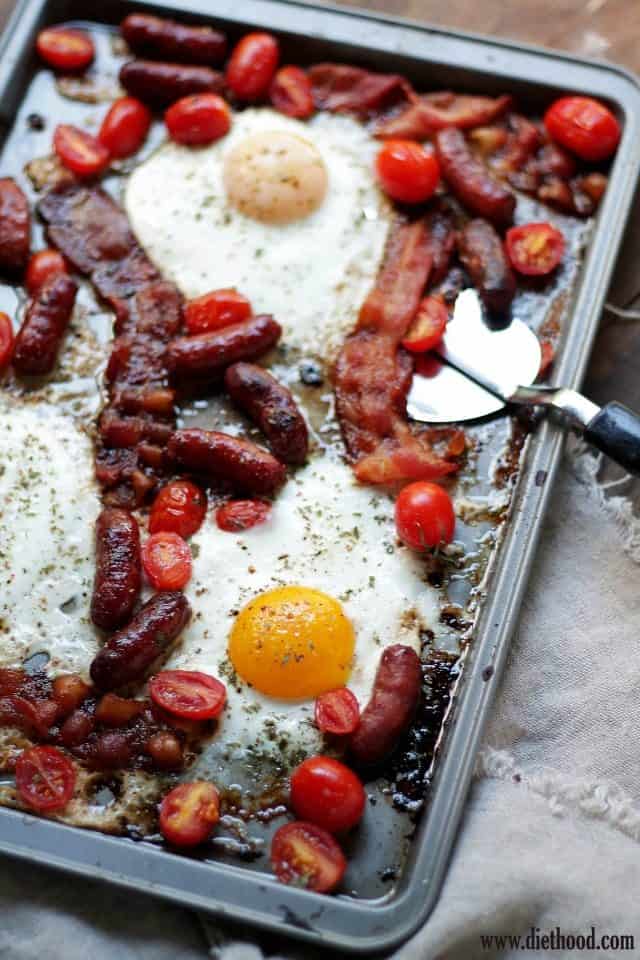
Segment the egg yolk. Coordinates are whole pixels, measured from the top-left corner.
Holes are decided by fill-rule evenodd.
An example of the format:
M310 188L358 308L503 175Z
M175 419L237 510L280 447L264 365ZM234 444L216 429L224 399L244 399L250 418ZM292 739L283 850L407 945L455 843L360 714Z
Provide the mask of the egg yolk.
M313 144L298 135L279 131L258 133L242 140L226 157L224 168L224 183L229 203L246 216L265 223L284 224L307 217L321 205L326 193L328 181L327 171L321 156Z
M345 685L349 677L355 642L354 631L339 602L318 590L299 586L289 586L262 593L247 604L238 616L231 632L228 648L233 666L241 678L265 695L288 700L312 698L326 691Z

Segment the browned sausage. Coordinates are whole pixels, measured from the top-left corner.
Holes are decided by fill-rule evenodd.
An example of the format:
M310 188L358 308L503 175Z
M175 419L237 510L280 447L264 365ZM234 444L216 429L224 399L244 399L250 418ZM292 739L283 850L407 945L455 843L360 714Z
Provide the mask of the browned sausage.
M20 271L25 267L29 256L30 240L30 213L27 199L23 191L12 178L0 178L0 269L12 272Z
M227 44L225 35L207 26L195 27L182 24L172 20L139 13L134 13L127 16L121 24L120 31L127 43L137 54L166 60L207 65L221 62L224 58Z
M240 362L228 367L225 376L225 385L232 399L260 428L265 435L275 456L284 463L301 464L306 460L308 449L308 433L305 421L290 391L263 368L250 363Z
M214 378L225 368L235 362L254 359L265 353L278 342L282 332L279 324L269 315L259 315L218 330L193 336L178 337L169 343L167 354L167 367L177 380L206 380Z
M483 162L474 155L461 131L453 127L439 130L435 137L436 149L442 175L454 194L472 213L490 220L499 227L512 223L516 202L514 194L493 177Z
M121 68L119 78L122 85L128 93L141 100L157 105L168 105L185 96L206 92L221 92L224 85L224 79L221 73L204 66L200 66L160 62L139 59L130 61Z
M183 593L175 591L156 594L144 605L127 625L109 638L92 662L90 672L94 684L101 690L117 689L125 685L143 680L161 655L168 655L171 648L191 618L191 608Z
M358 727L351 737L349 745L353 758L362 765L373 765L380 762L394 750L400 737L411 721L419 700L422 681L422 676L419 657L411 647L399 644L387 648L383 653L376 674L372 696L362 714Z
M107 508L102 510L96 521L96 570L91 607L91 618L93 623L102 629L111 630L119 628L130 619L141 588L141 563L139 530L137 521L128 511L118 508Z
M515 295L516 289L516 279L506 254L501 238L490 223L482 219L474 219L467 223L457 239L460 258L489 311L498 314L504 314L508 309Z
M42 375L51 372L55 365L61 341L69 323L75 302L77 287L73 280L66 274L58 274L47 279L39 289L36 295L29 303L24 320L16 338L13 359L13 366L19 373L29 375Z
M269 453L250 441L214 431L192 428L176 430L169 442L168 453L172 460L190 472L201 473L245 493L267 495L273 493L286 479L286 468Z

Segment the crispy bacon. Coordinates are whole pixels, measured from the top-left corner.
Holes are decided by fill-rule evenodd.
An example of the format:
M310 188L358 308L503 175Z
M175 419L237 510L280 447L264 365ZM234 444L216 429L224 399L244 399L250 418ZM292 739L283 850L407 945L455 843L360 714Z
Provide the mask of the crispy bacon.
M358 329L374 329L400 340L416 313L431 270L433 257L430 236L424 218L410 223L400 222L392 232L386 250L384 263L374 288L368 296L359 312Z
M374 131L376 137L385 139L394 138L425 140L438 130L447 127L456 127L462 130L468 130L491 123L506 112L513 99L507 95L494 98L470 95L459 95L448 91L425 94L416 98L397 116L378 123Z
M440 275L446 271L455 239L452 217L437 207L426 217L412 223L401 222L395 228L388 244L384 262L375 287L363 306L356 331L349 336L337 360L335 372L335 386L337 411L349 457L359 482L377 484L418 478L434 479L456 470L458 465L445 455L441 456L433 449L428 433L414 434L406 422L406 400L413 372L413 360L398 344L416 312L434 263Z
M96 475L106 492L105 500L113 505L132 507L141 503L155 487L164 462L162 455L149 458L149 443L162 450L170 434L173 420L172 395L166 388L167 375L166 356L168 341L176 335L181 324L182 297L174 285L163 279L135 238L124 211L100 188L66 181L49 192L40 203L39 210L47 225L48 236L78 271L88 276L100 296L114 309L116 334L106 374L111 399L101 418L99 444L96 457ZM149 397L159 397L162 401L158 410L148 403ZM134 408L137 415L122 417Z
M365 116L411 102L415 95L408 81L400 75L376 73L345 64L331 63L320 63L311 67L308 72L316 107L333 112L351 112Z

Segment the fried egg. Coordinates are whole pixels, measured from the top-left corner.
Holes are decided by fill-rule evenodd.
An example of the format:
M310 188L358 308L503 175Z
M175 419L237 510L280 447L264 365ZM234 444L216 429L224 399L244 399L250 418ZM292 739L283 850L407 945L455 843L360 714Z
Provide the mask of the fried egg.
M228 698L214 746L214 755L239 758L249 755L275 756L285 765L298 759L300 754L323 750L323 739L313 722L316 695L347 684L364 708L371 694L381 653L386 646L396 643L409 644L419 653L422 634L437 621L439 610L438 593L426 583L422 559L396 541L392 498L384 492L356 485L350 468L329 452L300 469L278 494L267 522L238 535L219 530L211 515L194 538L194 574L186 590L196 614L170 664L171 668L204 670L227 683Z
M235 287L251 300L255 313L272 313L283 327L285 343L305 351L315 351L325 358L333 355L354 323L354 318L375 278L393 213L373 177L373 162L378 145L361 125L347 116L319 114L306 124L266 108L252 108L235 114L229 135L207 147L195 149L167 142L133 172L125 189L125 205L136 235L156 265L190 298L221 288Z

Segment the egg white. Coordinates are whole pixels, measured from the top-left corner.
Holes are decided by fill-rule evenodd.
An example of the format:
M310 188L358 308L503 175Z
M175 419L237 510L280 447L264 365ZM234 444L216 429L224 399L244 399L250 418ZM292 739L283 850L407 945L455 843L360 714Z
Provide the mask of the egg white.
M230 134L213 144L198 150L168 142L132 173L125 190L125 205L136 235L154 262L190 299L218 288L235 287L250 299L256 313L272 313L284 329L284 342L303 351L320 352L324 358L331 358L354 325L358 310L375 278L387 236L392 213L373 177L373 160L379 146L353 118L321 113L306 124L266 108L254 108L235 114ZM267 224L243 215L227 202L223 180L225 158L247 136L266 131L290 132L311 142L317 149L328 171L328 189L322 205L308 217L286 224Z

